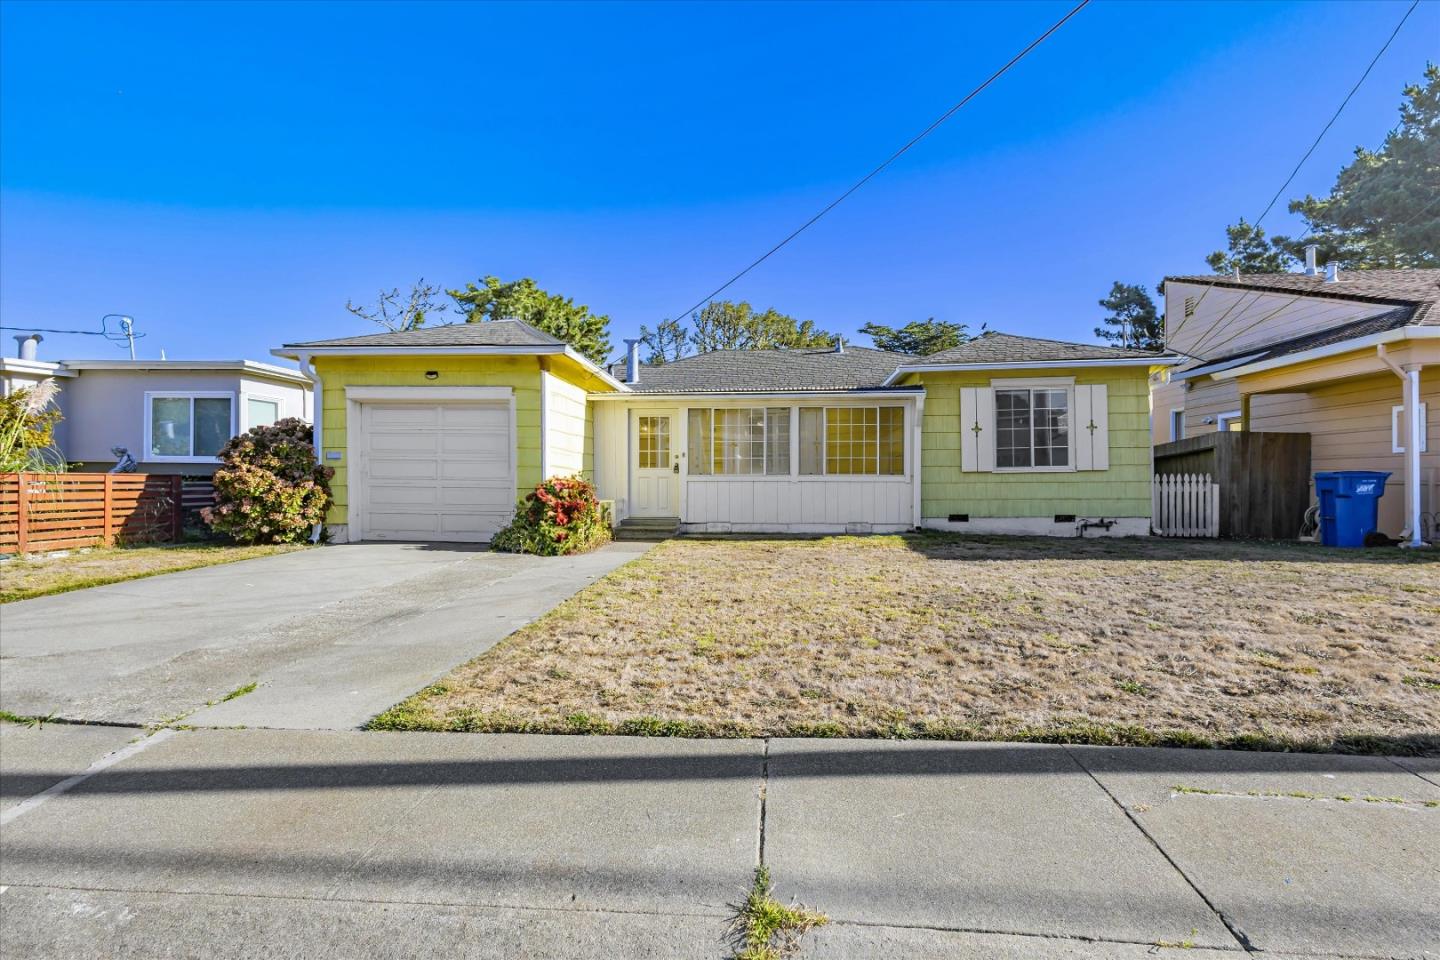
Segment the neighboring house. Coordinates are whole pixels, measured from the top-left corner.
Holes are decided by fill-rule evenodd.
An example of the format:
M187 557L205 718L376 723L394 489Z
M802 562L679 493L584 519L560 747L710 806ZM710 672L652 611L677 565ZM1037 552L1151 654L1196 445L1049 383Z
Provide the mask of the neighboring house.
M626 364L603 370L558 340L519 321L493 321L291 344L273 352L298 361L317 381L323 461L336 469L330 526L337 539L487 540L513 514L514 500L547 476L578 473L594 479L601 497L614 502L616 519L668 518L688 530L715 532L872 532L930 528L983 532L1076 535L1086 520L1106 523L1085 528L1101 535L1150 533L1149 375L1175 358L1152 353L988 333L951 351L921 358L856 347L829 350L717 351L662 365L641 365L633 343Z
M1389 471L1392 475L1380 506L1379 529L1415 541L1440 507L1440 426L1426 415L1440 397L1440 270L1322 271L1314 266L1312 253L1305 273L1238 276L1181 276L1165 278L1167 347L1190 359L1162 374L1155 392L1154 442L1162 443L1219 429L1310 433L1313 471L1357 469Z
M48 363L35 358L35 346L22 344L22 358L0 358L0 384L5 395L53 376L61 387L56 401L64 417L55 430L58 449L75 470L105 471L117 462L111 448L125 447L136 460L138 472L202 476L211 474L219 463L215 455L228 439L253 427L288 417L312 419L310 381L296 370L254 361L126 360L69 360Z

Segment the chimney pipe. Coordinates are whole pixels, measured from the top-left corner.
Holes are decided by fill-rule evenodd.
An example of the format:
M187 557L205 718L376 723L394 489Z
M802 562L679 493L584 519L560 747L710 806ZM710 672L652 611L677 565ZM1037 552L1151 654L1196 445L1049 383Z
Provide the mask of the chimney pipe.
M626 382L630 384L638 383L640 366L639 357L639 351L640 339L624 339L627 347L626 374Z
M1305 266L1304 271L1305 275L1312 276L1316 275L1318 271L1316 260L1318 248L1317 244L1311 243L1304 246L1305 260Z
M1330 262L1325 266L1325 281L1331 283L1339 281L1338 268L1338 263Z
M22 334L14 336L18 346L17 355L19 359L29 361L37 361L38 351L38 344L43 338L40 334L36 333Z

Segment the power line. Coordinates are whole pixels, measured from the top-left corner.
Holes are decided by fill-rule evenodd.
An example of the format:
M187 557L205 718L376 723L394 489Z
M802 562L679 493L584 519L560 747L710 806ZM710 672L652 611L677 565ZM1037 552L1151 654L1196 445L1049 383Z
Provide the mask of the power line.
M1409 17L1419 5L1420 0L1414 0L1383 45L1312 143L1255 223L1256 227L1270 211L1335 122L1391 44Z
M818 221L917 144L1018 63L1092 1L1082 0L1078 4L1006 63L917 135L790 234L719 287L687 309L676 314L676 318L684 317L711 300L781 249Z
M1414 0L1401 18L1390 35L1347 94L1260 215L1252 224L1252 228L1258 230L1261 222L1269 213L1338 118L1389 47L1415 9L1419 6L1420 0ZM1184 317L1175 332L1179 331L1198 308L1215 284L1213 280L1201 294L1188 316ZM1196 346L1213 332L1215 324L1196 340ZM1313 230L1313 226L1308 226L1299 239L1302 239Z

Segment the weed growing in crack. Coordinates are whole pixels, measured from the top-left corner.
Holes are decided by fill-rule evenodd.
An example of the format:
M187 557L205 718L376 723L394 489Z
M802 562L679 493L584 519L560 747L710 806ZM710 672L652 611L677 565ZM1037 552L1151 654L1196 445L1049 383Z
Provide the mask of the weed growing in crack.
M729 924L734 949L734 960L779 960L792 954L798 947L800 937L811 929L828 923L828 916L794 904L786 905L775 899L768 868L760 865L756 870L751 888Z

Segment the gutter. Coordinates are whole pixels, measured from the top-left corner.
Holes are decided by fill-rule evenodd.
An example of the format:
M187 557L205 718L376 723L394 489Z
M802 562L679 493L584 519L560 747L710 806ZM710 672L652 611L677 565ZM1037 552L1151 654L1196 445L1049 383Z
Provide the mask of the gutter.
M1213 379L1222 380L1266 371L1309 361L1343 354L1405 340L1440 339L1440 326L1415 326L1411 325L1359 338L1352 339L1244 366L1236 367L1211 374Z
M901 365L884 381L883 386L892 386L898 379L913 373L959 372L976 371L1105 367L1158 366L1174 366L1186 361L1186 357L1165 355L1148 358L1136 358L1010 362L940 363Z

